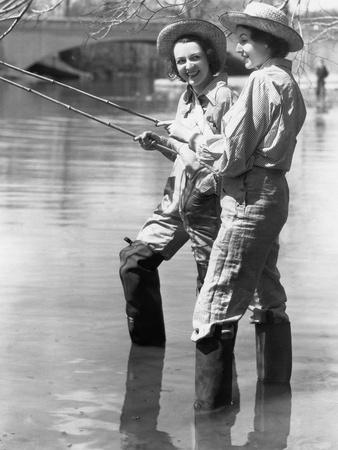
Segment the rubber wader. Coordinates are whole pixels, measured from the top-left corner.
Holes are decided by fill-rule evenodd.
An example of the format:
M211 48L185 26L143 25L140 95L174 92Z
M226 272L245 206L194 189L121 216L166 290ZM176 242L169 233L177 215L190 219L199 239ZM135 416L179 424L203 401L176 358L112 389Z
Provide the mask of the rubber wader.
M237 322L230 326L227 330L223 330L220 326L215 327L213 336L204 338L196 343L195 382L195 401L194 406L196 410L203 410L207 411L214 410L230 405L232 401L232 388L233 376L234 356L233 352L237 331Z
M163 260L162 256L152 251L151 248L141 241L133 241L129 240L130 244L120 251L120 276L123 286L126 303L126 310L129 334L133 343L141 345L163 346L166 339L161 296L159 275L157 269Z
M257 372L258 380L267 383L289 383L291 377L292 367L292 343L290 322L274 322L272 312L268 310L255 308L253 311L252 321L255 325L256 341L256 350Z

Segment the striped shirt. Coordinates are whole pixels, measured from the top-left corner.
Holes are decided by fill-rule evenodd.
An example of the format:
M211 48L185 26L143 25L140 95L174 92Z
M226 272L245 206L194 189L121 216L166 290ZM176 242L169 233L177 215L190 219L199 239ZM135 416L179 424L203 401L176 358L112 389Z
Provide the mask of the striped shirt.
M269 59L260 69L251 73L245 86L234 106L224 115L223 120L224 125L222 133L205 140L205 145L200 146L197 150L197 156L199 160L214 166L223 175L229 177L239 176L254 166L289 171L296 143L296 137L305 121L306 111L304 101L299 88L291 73L291 61L279 58Z

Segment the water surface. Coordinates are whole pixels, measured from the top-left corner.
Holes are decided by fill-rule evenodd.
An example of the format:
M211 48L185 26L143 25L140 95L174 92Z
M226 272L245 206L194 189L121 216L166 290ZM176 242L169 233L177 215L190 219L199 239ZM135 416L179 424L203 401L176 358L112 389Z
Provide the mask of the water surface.
M1 85L0 140L0 393L0 450L51 450L70 448L78 450L200 449L337 449L338 386L337 275L338 237L337 171L338 109L333 108L325 115L311 109L299 140L289 181L291 193L290 217L281 237L280 271L289 297L288 307L293 329L293 372L291 389L265 388L256 384L254 330L245 316L241 322L236 346L237 386L235 406L225 414L195 418L192 407L194 388L194 346L190 341L192 312L195 294L195 269L188 244L172 261L163 264L160 270L167 331L166 350L131 347L125 323L124 302L118 274L118 253L124 244L124 235L133 238L160 198L171 163L155 152L144 152L128 137L23 92ZM72 103L137 132L149 128L149 124L139 119L78 98L62 90L40 85L41 89L68 103ZM149 89L130 82L126 89L132 98L138 91L136 103L126 103L161 119L173 117L174 103L152 104ZM97 85L93 91L117 96L117 87L109 91Z

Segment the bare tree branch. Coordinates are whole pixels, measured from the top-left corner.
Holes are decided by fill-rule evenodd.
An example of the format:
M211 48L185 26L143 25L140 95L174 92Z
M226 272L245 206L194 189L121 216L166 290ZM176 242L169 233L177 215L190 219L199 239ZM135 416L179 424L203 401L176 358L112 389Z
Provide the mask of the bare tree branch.
M21 7L23 7L27 4L27 0L20 0L22 1L11 2L11 4L6 6L5 8L0 9L0 14L10 14L14 11L18 11Z
M229 8L240 9L253 0L240 0L241 6L233 0L210 0L206 1L200 0L101 0L82 2L84 0L66 4L76 5L78 11L81 6L97 4L95 8L83 16L91 19L88 32L88 37L99 40L107 36L114 26L124 23L131 23L140 30L145 28L152 20L171 19L183 17L192 17L191 12L194 11L193 16L207 18L216 16L220 5L225 9ZM334 33L338 32L338 19L336 15L322 9L308 17L308 0L296 0L290 15L290 23L305 39L303 33L307 36L310 30L310 36L307 40L305 48L297 57L297 62L304 67L303 59L312 54L308 51L311 45L321 41L335 38ZM52 12L63 4L67 0L0 0L0 22L10 21L10 25L0 38L1 39L9 33L28 10L32 14L40 15ZM290 0L260 0L272 3L282 10L289 9ZM32 8L33 1L37 5L43 5L43 8L36 7Z
M308 44L312 44L321 40L323 40L327 39L332 31L338 31L338 20L334 22L333 22L329 25L324 28L326 29L324 29L314 36L308 43Z
M14 5L18 2L15 0L4 0L6 1L1 1L0 3L1 9L3 4L4 5L4 9L5 9L12 6L13 5Z
M278 9L282 10L286 8L288 5L289 4L289 0L284 0L282 4L278 6Z
M337 16L331 15L329 16L319 16L303 17L302 19L303 23L313 23L314 21L323 22L323 24L327 24L329 22L333 20L337 20Z
M202 0L171 0L173 1L164 0L105 0L103 4L90 13L89 17L94 17L92 25L94 29L91 33L92 36L106 36L112 26L127 22L137 18L140 23L140 27L143 28L157 16L169 18L179 17L185 14L190 10L202 3Z
M19 21L28 10L32 4L33 0L21 0L23 1L12 2L8 2L6 6L10 5L10 11L11 13L9 18L7 12L3 15L0 14L1 20L5 20L8 19L13 20L13 21L6 31L0 35L0 40L1 40L12 31ZM18 12L17 13L16 15L12 15L13 9L14 5L15 6L14 10Z
M44 14L50 12L54 10L64 2L64 0L58 0L55 4L48 7L42 10L38 10L32 9L32 13L39 15Z

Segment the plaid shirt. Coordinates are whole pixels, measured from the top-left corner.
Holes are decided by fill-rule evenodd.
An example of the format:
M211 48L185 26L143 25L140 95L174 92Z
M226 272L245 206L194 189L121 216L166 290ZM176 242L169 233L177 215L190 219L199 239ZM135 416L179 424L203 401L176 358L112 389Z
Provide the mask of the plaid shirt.
M254 166L276 169L286 171L290 169L293 154L296 144L296 137L305 121L306 111L303 98L299 88L291 73L291 61L284 59L277 58L269 60L259 69L250 74L247 82L236 103L223 117L224 125L222 133L205 140L206 144L197 149L198 159L213 166L223 175L229 177L235 177L242 174Z

